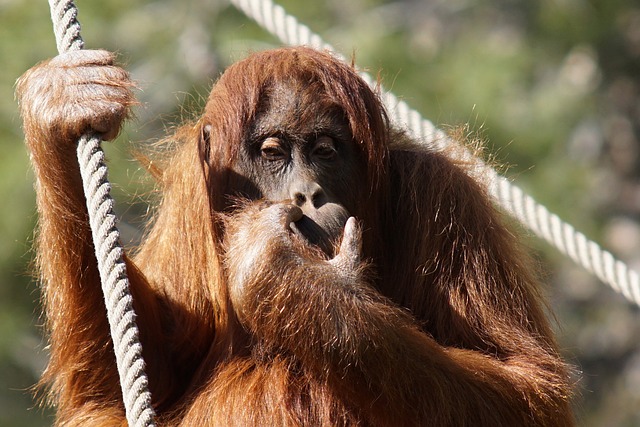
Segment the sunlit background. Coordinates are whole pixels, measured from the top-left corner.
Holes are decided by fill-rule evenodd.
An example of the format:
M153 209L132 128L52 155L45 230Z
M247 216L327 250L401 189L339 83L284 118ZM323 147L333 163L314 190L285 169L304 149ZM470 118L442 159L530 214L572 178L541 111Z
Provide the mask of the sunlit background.
M637 0L411 0L397 1L364 0L309 2L288 0L280 3L347 56L354 55L358 66L382 77L385 86L437 124L447 127L467 124L487 140L487 152L507 166L506 174L541 202L634 267L640 267L640 5ZM106 147L110 162L110 174L125 239L135 241L146 215L150 185L129 152L130 141L140 144L160 138L173 124L199 110L214 79L227 65L251 52L277 46L277 41L224 1L77 0L86 47L119 51L120 58L142 87L138 95L143 105L117 142ZM47 354L39 326L38 289L30 275L31 245L36 217L31 175L12 89L16 78L33 64L56 54L47 1L0 0L0 287L0 426L50 426L51 414L39 407L29 390L45 366ZM576 388L575 409L580 426L640 426L640 310L534 237L525 240L540 260L545 280L544 290L556 315L558 335L565 355L581 372Z

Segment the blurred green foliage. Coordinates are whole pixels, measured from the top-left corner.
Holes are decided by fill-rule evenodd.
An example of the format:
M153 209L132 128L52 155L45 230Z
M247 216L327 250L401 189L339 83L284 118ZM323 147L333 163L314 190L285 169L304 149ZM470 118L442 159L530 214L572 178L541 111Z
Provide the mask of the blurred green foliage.
M640 169L638 140L640 125L640 5L634 0L403 0L393 1L371 0L311 2L288 0L281 4L346 55L354 54L358 66L381 76L385 86L439 125L468 124L488 141L488 152L509 166L507 173L543 203L634 266L640 266ZM170 126L198 111L214 79L227 65L252 51L277 46L278 42L226 3L214 0L169 1L113 0L103 2L78 0L86 47L116 50L141 87L139 97L144 105L116 143L106 147L125 240L135 242L147 209L148 183L129 153L129 141L140 143L160 138ZM36 218L31 176L12 89L16 78L33 64L56 54L47 2L0 0L0 193L5 203L0 204L0 426L42 426L51 424L50 412L38 408L29 390L46 364L45 343L41 337L37 285L30 276L31 244ZM567 356L583 372L577 383L576 411L581 426L630 426L640 424L640 356L638 310L545 245L530 238L529 243L539 255L548 285L546 290L558 319L558 335Z

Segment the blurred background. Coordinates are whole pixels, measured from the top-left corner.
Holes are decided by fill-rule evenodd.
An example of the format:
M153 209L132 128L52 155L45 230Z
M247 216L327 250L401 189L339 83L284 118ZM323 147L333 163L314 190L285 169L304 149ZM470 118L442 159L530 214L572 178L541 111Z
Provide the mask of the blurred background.
M557 214L636 268L640 268L640 3L636 0L366 0L310 2L287 0L279 3L347 56L354 54L358 66L382 77L385 86L437 124L446 127L467 124L487 140L487 152L507 166L505 174ZM160 138L171 126L199 111L214 79L229 64L244 57L248 52L278 46L278 42L226 2L214 0L168 1L117 0L77 1L86 47L114 50L142 87L138 95L143 104L117 143L106 146L124 239L134 241L145 215L151 186L130 154L131 142L142 144ZM24 144L12 88L18 76L37 62L57 54L46 1L0 0L0 225L0 426L50 426L51 412L40 408L30 392L47 361L46 344L41 335L37 285L31 276L33 230L36 220L32 174ZM525 240L539 259L546 280L544 290L557 317L556 328L565 356L580 369L575 407L580 426L640 426L640 310L531 235Z

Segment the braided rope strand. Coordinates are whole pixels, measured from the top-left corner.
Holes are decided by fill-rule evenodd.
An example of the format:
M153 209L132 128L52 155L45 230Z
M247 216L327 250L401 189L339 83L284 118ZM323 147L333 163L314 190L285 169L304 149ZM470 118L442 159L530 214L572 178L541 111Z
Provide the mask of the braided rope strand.
M84 44L80 34L80 25L77 19L77 8L72 1L49 0L49 3L58 52L62 53L71 50L78 50L83 48Z
M537 202L534 199L467 150L455 149L455 154L468 165L470 175L485 186L498 205L525 225L534 233L539 236L621 294L630 301L640 306L640 275L608 252ZM334 52L337 58L345 59L330 45L271 0L229 0L233 5L287 45L305 45ZM455 143L443 132L390 92L383 91L382 98L391 118L395 124L409 131L413 137L428 144L437 150L442 150ZM360 73L364 80L374 88L378 83L368 73Z
M151 395L148 389L148 380L144 370L145 366L129 286L117 222L114 212L114 201L110 194L110 186L107 175L107 168L104 162L104 153L100 147L101 141L97 136L84 135L78 141L77 152L94 244L115 354L128 424L133 427L155 427L154 418L155 414L151 405ZM80 34L80 25L77 19L77 9L73 1L49 0L57 46L60 53L82 49L84 44Z

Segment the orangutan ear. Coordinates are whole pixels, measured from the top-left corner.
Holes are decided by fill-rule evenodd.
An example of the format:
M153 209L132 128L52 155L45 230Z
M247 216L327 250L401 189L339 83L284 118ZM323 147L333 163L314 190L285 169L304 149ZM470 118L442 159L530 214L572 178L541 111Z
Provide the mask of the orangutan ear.
M200 157L204 164L208 165L210 158L210 143L211 125L207 124L202 126L200 133L199 140L199 147Z

